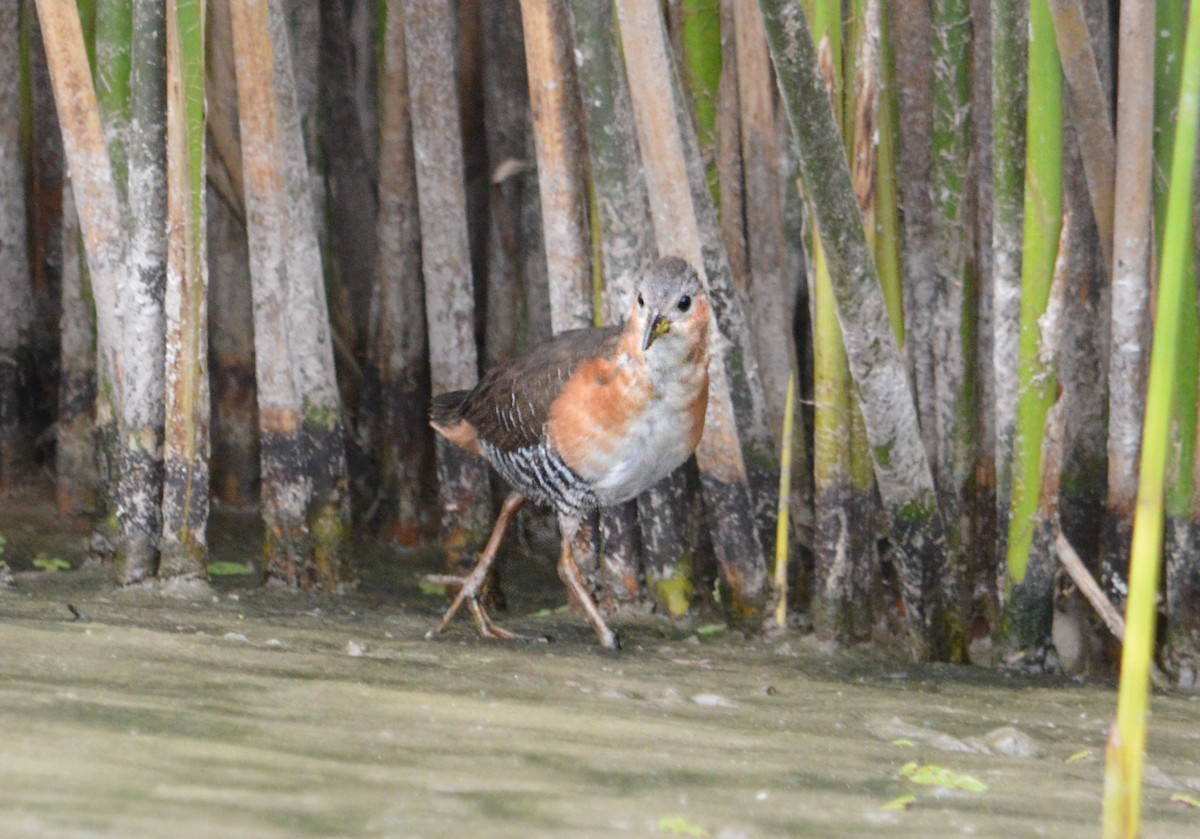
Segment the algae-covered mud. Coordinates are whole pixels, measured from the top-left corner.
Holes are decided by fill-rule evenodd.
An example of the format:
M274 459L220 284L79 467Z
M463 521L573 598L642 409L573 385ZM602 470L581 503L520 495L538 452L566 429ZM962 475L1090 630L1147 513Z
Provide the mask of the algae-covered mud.
M549 569L527 584L541 599L511 595L505 626L556 638L546 645L481 642L465 618L432 643L421 638L444 604L419 590L420 560L386 553L360 555L364 584L344 596L316 596L255 587L253 576L222 576L207 591L172 595L149 589L117 590L105 568L81 568L83 533L25 531L0 515L14 587L0 595L0 837L570 836L1098 836L1105 732L1116 701L1112 685L957 667L914 667L903 660L825 649L800 637L750 640L728 632L681 630L649 618L622 622L623 652L602 654L583 619L544 606L563 601ZM1200 836L1200 812L1185 802L1200 795L1200 702L1169 694L1153 699L1145 836ZM216 533L223 561L257 563L257 535L250 519Z

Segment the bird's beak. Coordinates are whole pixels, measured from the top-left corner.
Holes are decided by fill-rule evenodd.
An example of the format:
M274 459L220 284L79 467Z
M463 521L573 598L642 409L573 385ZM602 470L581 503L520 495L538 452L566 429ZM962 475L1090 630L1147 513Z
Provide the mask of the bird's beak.
M666 334L670 329L670 321L660 313L655 313L653 317L649 319L643 336L642 349L644 353L656 339Z

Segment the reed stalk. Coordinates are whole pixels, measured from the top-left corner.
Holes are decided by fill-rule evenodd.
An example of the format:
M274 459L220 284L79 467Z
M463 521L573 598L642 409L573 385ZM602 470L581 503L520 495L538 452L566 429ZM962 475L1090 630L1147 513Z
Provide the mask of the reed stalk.
M1170 184L1163 242L1157 314L1151 358L1130 569L1130 583L1116 725L1110 737L1107 753L1103 836L1108 839L1137 837L1140 831L1150 673L1153 662L1157 613L1156 607L1163 542L1163 522L1176 367L1180 359L1187 264L1187 252L1194 249L1194 232L1189 221L1200 109L1200 14L1191 14L1187 25L1170 172Z
M1029 77L1024 223L1016 435L1014 441L1011 517L1008 536L1005 633L1014 645L1021 647L1042 643L1049 635L1049 592L1022 588L1029 565L1041 484L1041 455L1047 415L1056 395L1057 377L1038 354L1042 343L1039 322L1049 300L1061 227L1063 200L1063 81L1048 0L1033 0L1030 9Z

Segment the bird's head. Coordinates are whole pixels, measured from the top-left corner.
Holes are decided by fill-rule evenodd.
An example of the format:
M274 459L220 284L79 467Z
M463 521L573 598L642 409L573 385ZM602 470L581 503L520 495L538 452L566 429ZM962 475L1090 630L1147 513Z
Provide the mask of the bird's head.
M706 347L710 312L703 286L695 270L684 260L678 257L667 257L658 261L639 281L631 318L641 337L640 350L646 353L655 343L676 344L681 348L700 345Z

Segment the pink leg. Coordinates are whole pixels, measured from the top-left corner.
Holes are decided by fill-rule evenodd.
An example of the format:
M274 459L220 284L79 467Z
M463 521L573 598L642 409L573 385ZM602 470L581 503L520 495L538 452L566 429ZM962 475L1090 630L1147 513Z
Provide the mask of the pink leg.
M438 625L425 634L428 640L445 630L460 607L466 602L481 636L500 640L527 640L522 636L508 631L495 624L480 601L479 595L507 528L526 500L522 494L512 492L504 502L487 544L474 569L467 576L445 575L425 575L424 582L461 587Z
M593 627L602 646L610 650L620 649L616 636L606 624L594 600L584 584L581 573L572 555L572 544L578 523L560 518L561 550L558 568L559 576L575 596Z

